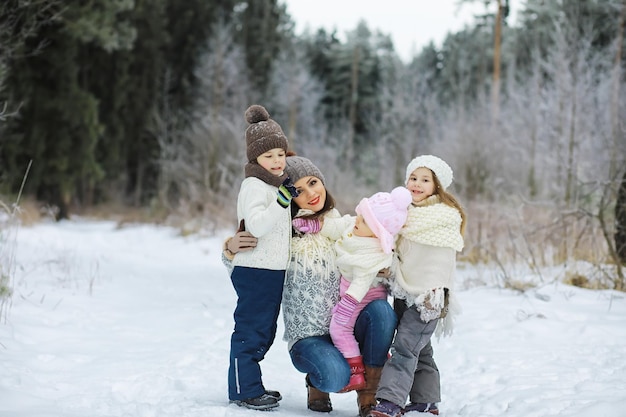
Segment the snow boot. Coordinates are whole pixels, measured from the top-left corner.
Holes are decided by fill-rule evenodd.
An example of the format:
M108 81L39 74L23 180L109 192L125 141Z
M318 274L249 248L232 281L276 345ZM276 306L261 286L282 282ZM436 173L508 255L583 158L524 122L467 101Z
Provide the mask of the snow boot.
M265 390L265 393L271 397L275 398L277 401L281 401L282 400L282 396L279 391L271 390Z
M307 409L318 412L325 412L327 413L332 411L332 404L330 398L329 393L323 392L314 387L310 382L308 374L306 378L307 396Z
M389 401L385 400L381 400L379 403L372 408L368 416L369 417L401 417L403 411L401 407Z
M436 403L409 403L404 409L404 414L409 412L414 411L422 413L429 413L435 415L439 415L439 411Z
M373 367L365 366L365 377L366 385L364 389L357 390L357 404L359 408L359 417L367 417L372 407L376 405L377 403L375 396L379 381L380 380L383 367Z
M362 360L362 356L355 357L346 359L350 368L351 374L348 385L347 385L339 392L342 393L362 389L366 387L365 377L364 376L365 368Z
M230 402L235 404L241 407L257 410L268 410L279 406L278 400L274 397L265 393L257 397L240 400L231 400Z

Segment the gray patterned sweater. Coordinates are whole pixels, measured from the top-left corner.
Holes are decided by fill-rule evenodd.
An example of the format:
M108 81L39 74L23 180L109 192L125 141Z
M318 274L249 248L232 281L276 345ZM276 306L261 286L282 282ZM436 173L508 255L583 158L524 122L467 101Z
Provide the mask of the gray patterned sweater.
M339 298L340 275L335 265L335 256L334 241L317 233L292 238L292 259L286 274L282 303L285 331L283 339L288 342L289 350L297 340L312 336L319 336L329 334L329 327L333 309Z

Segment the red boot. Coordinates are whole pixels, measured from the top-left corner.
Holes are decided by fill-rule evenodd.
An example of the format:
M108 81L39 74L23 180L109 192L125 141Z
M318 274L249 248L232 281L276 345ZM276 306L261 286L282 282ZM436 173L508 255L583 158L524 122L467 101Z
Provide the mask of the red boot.
M350 368L351 374L349 382L340 392L341 393L349 392L350 391L363 389L366 387L366 383L364 375L365 369L362 359L362 356L355 357L346 359Z

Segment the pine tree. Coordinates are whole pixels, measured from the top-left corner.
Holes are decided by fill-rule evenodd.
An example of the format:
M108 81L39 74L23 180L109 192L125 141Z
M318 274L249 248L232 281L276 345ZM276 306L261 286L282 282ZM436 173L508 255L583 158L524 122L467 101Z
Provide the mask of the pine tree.
M67 32L60 31L57 27L49 26L34 38L31 45L36 45L43 39L50 41L43 52L23 60L11 67L8 84L14 96L22 98L23 104L19 119L9 120L8 128L10 146L6 154L9 172L15 174L23 173L29 159L33 161L26 188L38 197L58 207L58 218L66 218L69 213L69 205L79 184L97 180L102 174L94 158L93 149L101 132L101 126L98 120L95 98L77 85L78 68L76 64L77 44ZM22 177L14 174L11 178L14 189L19 186Z
M95 148L102 135L103 127L98 116L97 98L84 85L80 58L82 46L89 44L107 50L131 47L135 32L122 15L132 6L132 1L109 2L105 0L98 0L98 6L69 4L62 8L62 17L42 26L25 42L21 51L22 59L9 62L8 69L7 89L11 97L22 104L19 119L11 120L7 128L7 147L3 148L3 162L8 163L9 181L14 189L20 185L23 169L31 159L33 163L26 187L28 191L58 208L57 218L66 218L69 214L70 203L80 200L79 190L90 190L103 176L103 172L95 157ZM35 5L45 9L45 1Z
M236 40L244 47L247 66L250 74L251 84L257 93L264 94L268 86L271 69L284 41L285 32L289 32L289 19L284 5L279 5L277 0L249 0L236 16L239 29Z

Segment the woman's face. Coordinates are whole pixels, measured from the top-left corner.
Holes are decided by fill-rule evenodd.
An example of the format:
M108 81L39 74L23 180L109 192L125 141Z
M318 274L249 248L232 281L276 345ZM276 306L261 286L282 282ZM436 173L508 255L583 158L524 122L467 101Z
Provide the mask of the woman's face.
M435 188L435 184L432 172L429 168L421 167L413 171L410 176L406 186L411 193L413 204L417 204L434 194Z
M307 209L316 212L320 211L324 206L326 201L326 191L325 187L320 179L314 176L304 176L294 183L295 188L300 192L299 196L292 199L300 209Z

